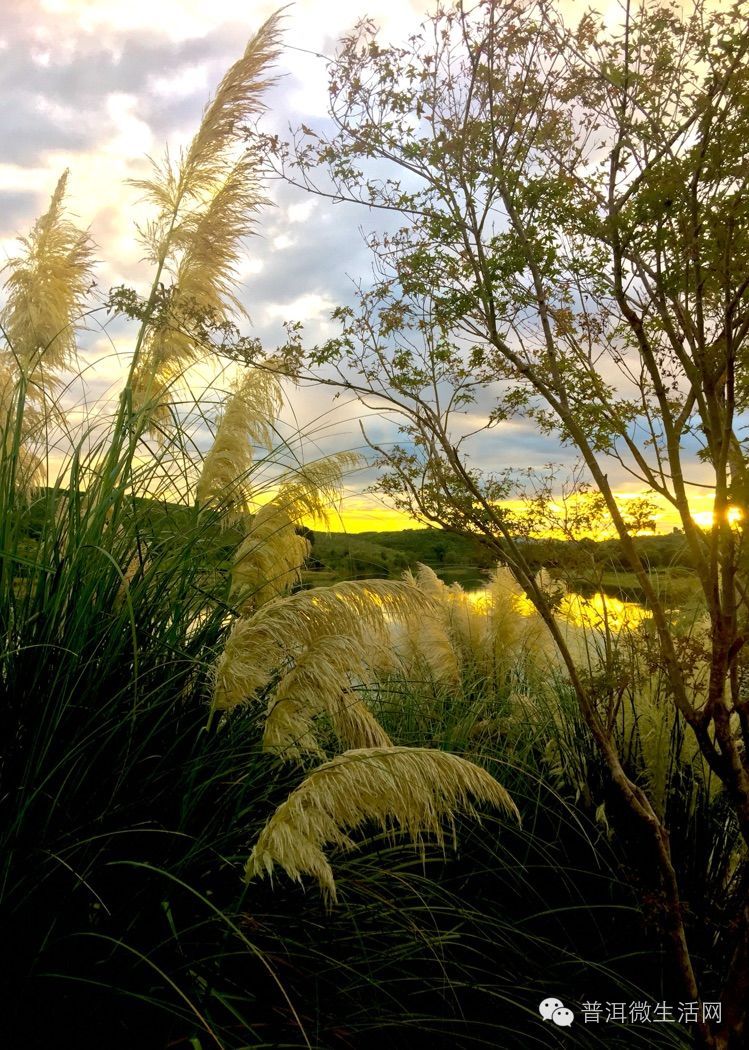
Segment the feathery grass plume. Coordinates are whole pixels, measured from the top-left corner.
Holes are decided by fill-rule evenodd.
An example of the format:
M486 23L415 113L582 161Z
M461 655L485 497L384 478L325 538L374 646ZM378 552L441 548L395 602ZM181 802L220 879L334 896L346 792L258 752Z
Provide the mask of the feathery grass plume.
M240 128L265 108L261 96L271 81L266 72L279 53L279 11L264 23L248 44L244 54L225 75L212 102L205 109L200 128L175 168L167 153L162 165L155 164L152 178L132 182L158 210L157 216L141 233L151 259L157 264L157 281L163 268L172 274L173 284L160 311L152 311L143 345L133 371L132 393L135 409L147 408L153 430L169 423L169 391L185 370L202 356L201 329L205 323L222 325L234 313L245 313L236 295L237 269L243 239L255 231L255 213L267 201L261 189L260 159L241 152Z
M234 165L200 215L184 222L177 239L182 254L173 268L173 284L160 315L151 326L132 379L133 399L136 406L150 404L154 423L165 424L169 418L168 392L188 368L202 357L204 340L200 330L205 323L222 324L233 313L245 313L234 293L242 240L255 230L254 214L266 200L260 193L256 163L245 158Z
M426 665L436 680L458 684L463 668L483 659L487 629L486 603L476 603L458 583L447 586L430 567L419 563L415 577L409 572L403 575L435 600L436 615L428 622L421 619L415 624L406 624L407 633L403 640L406 652L410 652L411 660Z
M298 532L295 524L286 511L274 501L262 507L253 520L248 533L238 549L232 569L230 589L230 599L241 612L250 613L272 599L286 594L301 578L301 571L311 551L310 541Z
M47 212L37 220L29 234L21 238L22 252L4 265L6 302L0 312L0 327L6 343L0 362L0 429L3 459L11 466L15 492L27 501L45 479L48 416L56 409L50 397L61 382L61 372L75 362L77 334L93 282L93 245L88 232L80 230L65 216L64 204L68 175L67 169L58 181Z
M66 170L58 181L47 212L37 220L28 236L20 238L23 250L19 257L10 260L4 265L6 302L0 314L0 323L9 351L9 358L15 361L15 375L23 374L28 384L25 396L34 403L44 402L44 395L60 383L59 373L74 361L76 348L76 332L85 309L85 301L93 282L93 246L88 233L77 228L64 214L64 200L68 176Z
M477 594L466 592L458 582L448 586L428 566L419 565L415 576L408 571L403 577L434 599L436 614L394 625L393 641L407 675L423 679L425 670L434 683L456 689L467 681L484 693L503 691L511 674L519 668L540 672L545 668L553 651L545 624L510 572L502 565L496 568L485 589Z
M553 648L544 621L509 570L504 566L498 565L490 578L488 589L490 600L489 613L493 638L492 655L494 666L504 673L508 667L508 655L512 652L512 658L530 662L538 667L545 662Z
M46 416L40 404L26 400L27 386L11 353L7 351L0 351L0 472L12 485L14 495L27 503L44 483L46 476L46 461L43 454L46 435Z
M359 453L344 451L295 467L291 477L284 481L279 492L278 502L298 524L304 517L315 519L327 525L331 515L337 508L340 502L345 474L362 466L363 460Z
M436 597L441 597L447 589L447 585L440 579L432 568L422 563L417 563L417 571L415 575L408 569L404 574L404 578L409 578L417 585L426 592Z
M253 461L253 445L271 449L273 442L272 421L278 417L282 404L282 392L279 377L271 367L249 369L237 381L220 419L213 444L204 460L196 491L196 500L201 507L219 503L224 511L220 521L224 527L243 518L247 512L250 495L248 477Z
M683 724L670 699L667 686L659 677L654 675L640 655L636 672L623 698L616 722L616 731L620 738L623 752L635 757L648 784L656 811L660 814L664 813L675 783L681 782L682 789L691 793L690 810L694 806L699 788L703 788L711 799L721 790L720 780L712 772L693 735L685 733ZM702 681L707 675L707 667L698 667L703 661L695 656L694 691L697 697L704 688ZM695 623L688 634L695 639L701 631L709 631L709 620ZM738 725L734 724L734 732L740 732Z
M113 602L113 608L118 611L124 603L136 577L140 574L142 574L145 567L145 559L143 554L139 551L135 551L131 556L124 570L121 582L115 595Z
M329 635L316 640L313 646L297 658L291 670L285 674L274 691L269 702L263 740L264 750L274 752L287 759L299 759L305 752L324 757L315 733L315 722L320 715L327 716L336 735L345 748L390 746L390 738L349 684L354 675L361 683L370 677L369 653L360 636L353 638L341 635Z
M240 611L248 613L274 598L287 593L298 580L311 548L308 540L297 532L297 528L305 518L320 520L327 523L331 509L340 499L345 471L361 464L361 457L354 453L342 452L298 467L292 476L282 482L277 496L257 513L246 536L236 554L231 576L230 597Z
M434 608L431 614L409 617L392 625L393 646L400 659L401 665L408 677L422 678L424 671L437 683L454 688L459 686L461 678L461 667L457 652L449 633L444 598L447 588L430 567L419 563L415 575L408 569L403 575L404 580L419 588L434 600Z
M216 668L213 707L217 710L226 711L249 701L268 685L279 667L290 665L307 650L313 650L319 638L341 636L364 645L371 642L372 636L385 631L388 618L398 618L429 606L429 598L416 588L404 582L377 580L343 582L296 593L264 605L253 616L239 618L234 624Z
M279 10L268 18L249 41L242 56L224 75L213 99L205 107L199 128L188 149L181 154L175 167L167 151L161 163L152 161L152 178L130 181L157 210L157 216L142 233L154 261L162 262L173 247L179 247L189 236L200 216L200 211L182 211L192 203L204 204L214 196L218 187L226 183L236 160L236 151L241 142L241 129L246 122L264 111L263 93L274 82L267 69L277 59L280 49L280 20L283 12Z
M539 671L546 662L549 648L546 626L506 566L497 566L489 581L484 594L477 597L466 593L457 583L447 588L447 604L448 628L464 665L472 665L476 673L487 683L492 683L494 688L501 688L509 673L520 664Z
M547 569L542 567L536 575L535 580L537 586L544 595L553 605L558 603L568 592L568 588L566 584L563 580L555 578Z
M281 866L291 878L300 882L304 874L315 878L328 902L338 899L332 869L322 850L327 845L350 850L357 848L348 833L372 822L391 835L400 831L423 848L424 836L431 836L444 848L446 823L455 838L455 817L458 812L479 817L475 802L486 803L519 819L519 812L506 790L485 770L454 754L422 748L391 747L350 750L313 771L275 812L261 832L246 865L246 879L273 874L274 866Z
M247 44L244 54L224 75L213 99L205 108L200 127L187 152L180 173L185 192L195 196L219 180L225 169L223 158L227 149L232 147L246 122L265 111L262 95L274 80L267 75L268 68L277 58L280 48L280 21L283 13L281 8L267 19Z
M477 601L456 582L448 587L429 566L419 564L417 569L416 584L435 599L446 640L454 653L457 665L461 668L473 664L485 664L486 644L490 631L487 612L491 599L488 595Z

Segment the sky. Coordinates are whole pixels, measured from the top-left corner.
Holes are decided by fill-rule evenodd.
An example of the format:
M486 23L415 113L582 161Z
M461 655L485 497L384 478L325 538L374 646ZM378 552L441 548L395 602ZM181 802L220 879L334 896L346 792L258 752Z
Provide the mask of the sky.
M16 240L42 212L62 170L70 168L69 207L79 225L88 226L97 245L97 282L104 289L123 282L145 290L147 279L133 225L139 214L136 191L125 182L146 172L146 155L160 156L167 142L172 150L188 142L198 125L203 107L227 67L241 55L247 39L277 5L249 0L1 0L0 27L0 256L15 254ZM284 341L283 321L303 320L310 342L333 332L328 315L335 306L353 301L353 281L368 274L370 266L363 233L377 228L378 217L354 206L335 205L278 182L268 189L275 206L262 212L258 236L249 241L241 272L240 296L251 317L250 333L270 349ZM337 41L361 15L370 15L393 41L415 29L432 4L426 0L299 0L287 9L279 80L267 96L266 128L284 134L289 124L324 122L327 98L325 62L315 54L333 55ZM320 454L361 445L359 406L319 389L292 392L286 426L304 431L306 445ZM521 420L497 427L474 451L473 465L490 468L538 466L573 458ZM106 331L89 333L84 356L91 396L109 396L121 382L132 332L116 324ZM376 479L371 467L347 479L342 522L349 531L402 527L413 523L363 491ZM394 429L385 421L372 417L367 424L374 439L386 442ZM616 487L624 495L636 493L639 486L623 476ZM695 509L704 513L708 503L695 500ZM668 528L671 521L664 515L659 527Z

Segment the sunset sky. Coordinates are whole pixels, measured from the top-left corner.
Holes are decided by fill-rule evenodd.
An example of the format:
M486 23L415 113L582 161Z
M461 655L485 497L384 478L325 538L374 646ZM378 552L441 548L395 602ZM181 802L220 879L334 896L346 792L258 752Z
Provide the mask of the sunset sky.
M198 124L203 105L227 67L241 54L247 39L277 4L244 0L3 0L0 16L0 71L4 104L0 113L3 153L0 162L0 249L5 257L15 252L15 239L42 212L61 172L70 167L69 204L79 223L90 226L99 251L98 284L103 289L123 282L145 290L147 277L132 224L138 216L137 193L124 180L144 174L146 153L159 156L168 142L172 149L189 141ZM269 188L275 204L261 215L260 236L248 243L240 293L251 315L252 332L270 350L283 340L282 321L302 320L311 341L333 331L327 319L333 307L352 300L352 281L368 275L370 267L362 232L375 229L380 218L354 206L334 205L279 183ZM349 0L345 3L300 0L288 8L279 83L269 92L266 128L285 134L290 122L324 127L326 112L326 64L311 51L332 56L338 38L362 15L371 15L394 40L414 29L431 5L423 0ZM359 406L315 389L294 392L286 425L314 433L310 446L321 453L360 446ZM573 455L518 420L494 428L472 452L475 467L541 466L551 461L572 462ZM84 354L90 391L101 397L119 387L132 332L119 321L107 330L89 333ZM349 478L342 519L349 530L403 527L408 521L361 491L375 479L369 468ZM368 423L372 437L385 442L395 434L391 423L373 417ZM695 489L694 512L709 515L710 496ZM616 484L622 495L637 493L639 487L623 474ZM673 520L664 512L658 527L670 529ZM693 480L706 480L695 462ZM569 0L567 7L581 10L583 5Z

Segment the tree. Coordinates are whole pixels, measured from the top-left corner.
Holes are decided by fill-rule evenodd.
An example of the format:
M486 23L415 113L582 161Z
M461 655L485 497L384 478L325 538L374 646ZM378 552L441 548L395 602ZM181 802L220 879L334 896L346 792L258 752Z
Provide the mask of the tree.
M700 999L666 825L643 787L625 771L607 718L607 700L575 664L518 539L519 521L502 503L517 482L509 470L481 473L470 461L471 439L512 418L522 418L577 450L590 482L610 514L623 551L651 608L660 666L668 677L672 701L730 800L744 843L749 843L749 703L740 690L742 654L749 633L748 568L745 538L749 483L742 415L749 407L749 240L746 143L749 139L749 4L645 0L623 3L621 25L610 27L590 11L568 26L551 0L481 0L438 9L403 47L386 46L369 20L345 38L330 68L330 133L301 128L291 144L268 142L277 171L296 185L383 211L398 226L370 239L376 279L358 288L356 308L339 307L340 336L303 353L302 329L292 325L287 353L298 352L300 370L316 376L332 368L335 381L397 414L403 439L395 449L379 448L382 492L425 522L478 536L507 563L534 601L560 649L581 710L623 806L640 828L658 873L663 926L684 999ZM613 464L672 506L679 518L709 616L709 686L703 698L692 689L691 669L633 538L639 527L620 510L609 475ZM697 1024L700 1041L711 1048L744 1045L749 997L749 908L742 897L731 921L721 1024ZM707 476L715 498L713 528L698 529L690 512L691 485Z

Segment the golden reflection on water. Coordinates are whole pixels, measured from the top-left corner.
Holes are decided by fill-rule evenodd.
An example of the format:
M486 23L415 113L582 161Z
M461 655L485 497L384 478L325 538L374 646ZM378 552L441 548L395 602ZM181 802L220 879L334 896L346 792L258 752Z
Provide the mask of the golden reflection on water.
M651 617L651 612L638 603L628 602L599 592L587 597L574 593L566 594L560 603L559 614L569 622L577 626L603 631L608 630L615 632L634 629Z
M587 597L577 593L570 592L562 597L557 608L557 614L560 618L573 625L593 630L618 632L634 629L651 617L651 613L639 603L627 602L615 597L599 592ZM492 601L491 593L484 588L468 593L469 601L483 612L490 609ZM523 594L512 596L513 608L523 616L531 616L536 610L530 598Z

